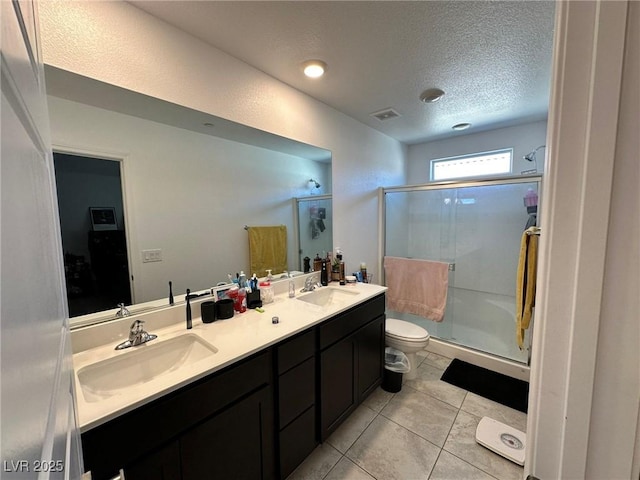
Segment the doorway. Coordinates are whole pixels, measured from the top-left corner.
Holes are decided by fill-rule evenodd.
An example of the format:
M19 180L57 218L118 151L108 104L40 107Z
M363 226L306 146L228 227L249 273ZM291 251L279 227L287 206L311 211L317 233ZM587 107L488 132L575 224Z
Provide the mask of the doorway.
M63 153L54 152L54 163L64 262L67 297L70 318L114 308L120 303L131 305L131 290L124 216L124 208L120 161Z

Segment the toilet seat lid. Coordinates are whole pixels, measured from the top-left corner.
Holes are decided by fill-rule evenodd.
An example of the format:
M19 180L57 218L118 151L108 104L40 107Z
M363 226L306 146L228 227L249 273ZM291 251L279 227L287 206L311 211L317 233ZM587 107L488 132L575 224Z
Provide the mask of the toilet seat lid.
M388 318L386 321L386 325L385 330L387 335L403 339L411 340L415 341L429 338L429 333L424 328L412 323L398 319Z

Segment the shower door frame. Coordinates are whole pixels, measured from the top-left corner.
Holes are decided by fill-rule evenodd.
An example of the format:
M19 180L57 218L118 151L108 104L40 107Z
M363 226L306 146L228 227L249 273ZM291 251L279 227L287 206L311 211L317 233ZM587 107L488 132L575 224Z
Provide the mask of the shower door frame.
M413 192L448 189L524 183L538 183L538 211L541 211L543 179L541 174L530 174L483 178L468 180L450 180L420 184L390 187L378 187L378 272L380 272L380 284L385 285L385 278L383 264L386 248L386 204L385 199L387 193ZM528 380L531 360L531 341L531 335L527 344L528 355L526 364L518 362L466 346L456 344L435 338L431 339L430 345L441 354L453 357L455 352L456 357L468 361L472 359L475 364L524 380Z
M301 244L300 237L301 233L300 218L300 204L303 202L312 201L327 200L331 201L331 220L332 224L331 229L333 233L333 203L332 195L330 192L329 194L315 195L300 197L295 197L292 199L293 221L293 228L295 233L294 238L294 250L296 254L297 262L297 267L300 271L304 271L303 260L301 256ZM333 237L331 240L332 249L333 251Z

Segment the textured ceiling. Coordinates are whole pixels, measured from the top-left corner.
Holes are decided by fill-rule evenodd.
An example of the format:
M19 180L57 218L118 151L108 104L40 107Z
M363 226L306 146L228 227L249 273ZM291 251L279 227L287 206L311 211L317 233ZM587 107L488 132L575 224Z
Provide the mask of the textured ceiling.
M413 144L457 134L450 129L455 123L470 122L472 126L467 133L527 122L546 118L550 83L554 16L554 3L549 1L410 1L299 1L295 2L247 1L168 1L130 1L133 5L197 37L275 78L404 143ZM329 65L325 76L315 80L304 78L300 65L307 59L321 59ZM433 87L444 89L446 96L436 104L424 104L418 99L424 90ZM402 116L382 122L369 114L392 107Z

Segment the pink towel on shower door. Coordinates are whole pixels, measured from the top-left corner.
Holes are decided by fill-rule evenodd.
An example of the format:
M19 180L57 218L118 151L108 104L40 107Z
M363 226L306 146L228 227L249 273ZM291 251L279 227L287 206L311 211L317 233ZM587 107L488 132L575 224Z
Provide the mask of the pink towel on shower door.
M439 322L443 320L445 311L448 286L448 263L417 259L412 259L396 257L384 257L385 276L387 289L387 308L399 312L415 314Z

